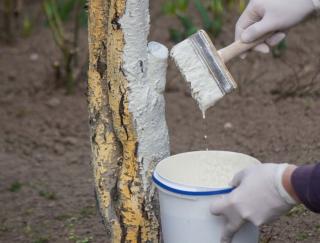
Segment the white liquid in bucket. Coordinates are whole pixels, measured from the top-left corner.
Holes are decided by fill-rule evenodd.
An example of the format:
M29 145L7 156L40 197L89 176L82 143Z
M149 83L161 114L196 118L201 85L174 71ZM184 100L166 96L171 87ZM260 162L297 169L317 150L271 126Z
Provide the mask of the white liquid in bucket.
M159 163L156 169L157 174L161 177L173 183L186 186L200 188L198 187L216 189L229 188L229 183L237 172L251 165L253 158L249 159L243 159L239 161L239 153L212 151L205 151L203 152L193 152L175 155L168 158Z
M201 151L175 155L165 159L158 164L154 173L154 180L159 192L161 219L162 231L164 243L220 243L220 238L224 223L224 218L211 215L210 210L210 206L217 198L221 197L233 190L227 185L236 173L249 166L260 163L259 161L249 156L242 154L230 152L216 151ZM259 234L258 229L250 223L244 225L236 235L232 243L257 243Z

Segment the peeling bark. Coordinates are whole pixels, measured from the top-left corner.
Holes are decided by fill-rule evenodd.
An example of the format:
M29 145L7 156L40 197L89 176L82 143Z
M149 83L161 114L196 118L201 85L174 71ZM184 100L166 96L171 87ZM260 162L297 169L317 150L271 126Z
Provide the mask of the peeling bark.
M164 117L164 100L160 86L164 88L167 53L167 49L163 46L159 46L165 54L159 56L151 54L154 49L147 48L147 38L149 26L148 0L89 0L89 49L90 55L88 89L89 117L91 134L92 156L92 164L94 172L96 193L100 211L107 229L108 239L112 242L159 242L159 224L152 205L153 191L150 175L155 164L164 157L169 155L169 147L167 129ZM128 37L131 33L125 27L132 22L134 26L133 31L137 30L141 43L137 53L132 52L133 43ZM159 135L149 137L157 126L161 127ZM131 7L138 7L141 3L142 9L138 8L136 13L130 12ZM162 69L161 73L156 71L156 64ZM140 94L150 99L139 99ZM142 27L146 32L139 36ZM137 59L131 57L135 55L139 55Z

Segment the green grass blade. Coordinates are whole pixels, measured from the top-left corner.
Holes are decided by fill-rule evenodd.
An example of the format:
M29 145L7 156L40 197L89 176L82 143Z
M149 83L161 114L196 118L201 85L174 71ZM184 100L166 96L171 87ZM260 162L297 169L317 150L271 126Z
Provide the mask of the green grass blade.
M195 27L191 19L192 18L190 18L187 16L181 14L177 14L178 17L182 25L186 31L187 33L189 29L195 28Z
M203 25L205 29L206 30L210 30L212 28L213 22L209 16L207 9L204 6L200 0L194 0L194 2L195 6L201 17Z
M189 4L189 0L176 0L176 3L175 4L177 9L181 12L186 12L188 8Z

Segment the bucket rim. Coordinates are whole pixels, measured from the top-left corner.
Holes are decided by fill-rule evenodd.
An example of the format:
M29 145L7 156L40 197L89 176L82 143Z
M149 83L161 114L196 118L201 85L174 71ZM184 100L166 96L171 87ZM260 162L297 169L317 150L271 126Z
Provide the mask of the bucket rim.
M157 186L165 190L176 194L192 196L207 196L218 195L227 194L233 191L236 188L231 187L227 188L222 188L214 190L202 191L184 190L175 188L164 183L160 181L157 177L156 173L154 172L152 176L152 179L153 181L156 185Z
M169 192L182 195L195 196L207 196L227 194L233 191L236 188L229 186L216 188L202 187L193 187L186 185L180 185L170 181L158 174L156 169L155 169L152 174L152 179L156 186L157 187ZM256 161L255 163L259 164L262 163L255 158L249 155L237 152L221 150L214 150L210 151L192 151L181 153L174 155L168 157L161 161L165 161L166 159L188 154L191 154L199 152L215 152L222 153L237 154L243 156L249 157Z

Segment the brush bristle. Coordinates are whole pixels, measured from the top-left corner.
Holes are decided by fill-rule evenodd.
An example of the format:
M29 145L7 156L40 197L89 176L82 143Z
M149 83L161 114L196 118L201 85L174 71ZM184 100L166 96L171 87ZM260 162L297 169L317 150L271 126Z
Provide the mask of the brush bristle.
M171 49L170 55L174 60L177 66L187 82L190 84L191 88L192 97L197 101L199 106L203 113L210 107L212 106L219 100L224 96L224 94L219 87L216 80L210 72L207 67L201 60L201 58L195 51L190 40L186 39L175 46Z

